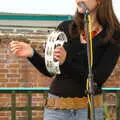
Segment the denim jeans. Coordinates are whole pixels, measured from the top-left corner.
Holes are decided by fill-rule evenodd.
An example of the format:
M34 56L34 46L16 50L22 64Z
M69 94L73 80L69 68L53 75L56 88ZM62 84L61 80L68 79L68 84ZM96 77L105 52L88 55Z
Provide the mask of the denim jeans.
M72 110L56 110L45 108L44 113L44 120L88 120L88 114L87 109ZM95 120L104 120L103 115L103 110L100 106L100 108L95 108ZM54 96L52 95L50 94L49 97L53 96L52 97Z

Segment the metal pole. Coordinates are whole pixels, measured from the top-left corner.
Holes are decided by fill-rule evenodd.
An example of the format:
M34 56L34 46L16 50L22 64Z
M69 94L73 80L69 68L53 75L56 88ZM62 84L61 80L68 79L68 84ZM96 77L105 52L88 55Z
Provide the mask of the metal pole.
M90 38L89 40L90 36L89 25L88 14L85 14L84 16L85 30L86 37L87 43L87 49L88 63L88 89L87 94L89 94L90 98L90 104L89 102L90 106L89 109L90 107L90 120L95 120L95 116L94 101L94 87L93 80L92 67L91 62L92 64L91 59L92 56L90 50L91 52L90 42Z

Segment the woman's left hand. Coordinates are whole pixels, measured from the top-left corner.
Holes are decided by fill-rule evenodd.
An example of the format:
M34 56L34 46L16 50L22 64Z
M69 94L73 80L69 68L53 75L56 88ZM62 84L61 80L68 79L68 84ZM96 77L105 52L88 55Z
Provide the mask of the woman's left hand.
M65 61L67 54L67 53L63 46L59 46L57 47L56 47L53 54L53 58L55 61L59 61L61 66Z

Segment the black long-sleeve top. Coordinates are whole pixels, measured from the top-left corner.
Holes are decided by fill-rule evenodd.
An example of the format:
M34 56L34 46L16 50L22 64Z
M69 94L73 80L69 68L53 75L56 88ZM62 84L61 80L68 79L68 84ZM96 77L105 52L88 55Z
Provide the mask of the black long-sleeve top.
M62 65L60 65L61 74L56 76L53 81L50 87L50 93L54 94L58 96L65 97L81 97L85 96L86 87L86 83L88 75L88 66L87 49L87 45L80 42L80 37L78 36L74 38L70 38L69 36L68 27L71 21L65 21L59 25L58 29L64 31L68 38L68 42L64 44L64 47L67 52L67 57L65 61ZM107 79L111 73L119 57L120 50L118 46L116 44L112 44L109 39L108 42L103 42L102 40L106 34L106 32L104 28L98 35L93 38L93 66L92 70L93 74L93 79L97 86L97 88L101 88L102 85ZM48 76L52 76L51 75L47 70L45 66L45 62L44 58L35 51L34 50L34 55L30 58L27 59L42 73ZM113 36L113 39L115 39L119 40L120 38L120 32L116 31Z

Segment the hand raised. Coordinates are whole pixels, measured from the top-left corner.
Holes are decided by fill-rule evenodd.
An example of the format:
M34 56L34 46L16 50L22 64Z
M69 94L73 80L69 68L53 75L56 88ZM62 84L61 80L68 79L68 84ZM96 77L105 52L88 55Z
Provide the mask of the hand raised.
M10 50L12 53L14 55L18 57L31 57L33 53L33 48L28 44L24 42L15 41L11 41L13 42L10 42Z

